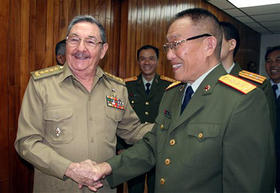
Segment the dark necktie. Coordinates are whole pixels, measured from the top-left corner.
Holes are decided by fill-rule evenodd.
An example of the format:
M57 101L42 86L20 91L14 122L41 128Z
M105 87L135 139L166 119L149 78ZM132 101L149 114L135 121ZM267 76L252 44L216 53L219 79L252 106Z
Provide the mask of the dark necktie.
M150 91L150 86L151 84L150 83L146 83L146 94L148 95Z
M191 97L194 92L191 86L188 86L188 88L186 90L183 102L181 106L181 115L182 113L189 102L191 98Z
M276 90L278 89L278 85L276 84L275 83L272 87L272 88L274 92L276 100L277 98Z

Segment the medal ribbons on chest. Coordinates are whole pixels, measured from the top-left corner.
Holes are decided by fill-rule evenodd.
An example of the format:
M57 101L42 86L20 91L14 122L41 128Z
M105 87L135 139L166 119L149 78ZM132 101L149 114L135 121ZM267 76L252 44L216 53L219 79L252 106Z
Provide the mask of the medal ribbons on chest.
M106 96L107 106L122 110L124 110L124 102L119 99L115 96Z

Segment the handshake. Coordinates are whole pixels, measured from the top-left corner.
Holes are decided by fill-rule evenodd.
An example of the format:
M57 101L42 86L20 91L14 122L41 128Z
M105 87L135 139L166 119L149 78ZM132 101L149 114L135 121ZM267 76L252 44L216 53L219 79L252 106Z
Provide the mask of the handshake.
M89 160L85 160L85 161L78 163L71 163L67 169L65 173L65 175L75 181L79 184L79 188L83 188L81 187L86 186L91 190L96 191L102 187L103 187L103 180L106 176L111 174L112 170L111 166L108 163L104 162L97 164L96 162Z

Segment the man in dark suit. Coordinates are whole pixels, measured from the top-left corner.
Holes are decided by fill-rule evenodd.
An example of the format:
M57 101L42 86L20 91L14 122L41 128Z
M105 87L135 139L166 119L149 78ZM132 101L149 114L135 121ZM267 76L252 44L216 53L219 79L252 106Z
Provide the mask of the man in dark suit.
M213 14L203 9L195 8L182 11L177 14L169 27L167 34L167 42L164 46L167 52L167 58L171 63L177 82L169 86L162 99L157 117L152 131L147 133L138 143L121 154L97 165L92 168L94 181L106 176L109 183L113 186L147 171L156 165L155 193L183 193L188 192L203 193L207 192L224 193L270 193L274 192L275 165L274 137L269 116L269 108L263 91L248 82L226 73L220 62L220 51L222 39L222 34L218 20Z
M158 64L159 52L158 48L150 45L145 45L137 50L137 62L140 68L141 72L137 77L135 76L125 79L126 84L128 91L129 100L131 105L140 119L142 123L148 122L153 124L158 113L158 110L161 99L166 88L173 80L167 77L158 75L156 72ZM128 186L128 193L143 193L145 186L145 180L146 174L144 174L132 179L127 182ZM147 174L147 185L149 193L154 193L155 174L155 170L153 167ZM122 139L118 137L117 150L121 150L130 147Z
M276 46L268 49L265 56L265 65L266 71L267 73L270 78L270 82L274 91L276 100L275 99L276 105L277 123L277 127L275 132L276 152L277 163L276 182L276 189L277 193L280 193L280 46Z
M242 70L239 64L234 61L234 59L238 51L240 44L240 38L238 30L234 25L228 22L220 22L223 34L221 54L221 60L222 64L227 72L231 74L239 77L244 79L244 80L248 81L263 90L264 93L268 102L270 110L270 116L273 127L274 129L275 127L276 117L275 113L275 109L274 94L270 84L266 77L262 76L261 75L244 70Z

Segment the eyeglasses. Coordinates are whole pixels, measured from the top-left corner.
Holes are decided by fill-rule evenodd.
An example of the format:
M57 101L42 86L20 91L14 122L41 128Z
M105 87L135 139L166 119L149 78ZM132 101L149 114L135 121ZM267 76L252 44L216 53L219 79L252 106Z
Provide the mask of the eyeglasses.
M163 47L166 52L170 49L175 49L181 44L184 42L186 42L191 40L200 39L198 38L213 36L210 34L204 33L206 34L203 34L195 36L185 39L177 41L169 42L164 44Z
M66 42L70 45L68 46L77 47L79 45L82 40L82 39L77 36L67 36L66 38ZM103 44L105 43L101 41L97 42L95 38L86 38L84 39L83 39L85 46L85 47L89 48L93 48L97 46L99 44Z

